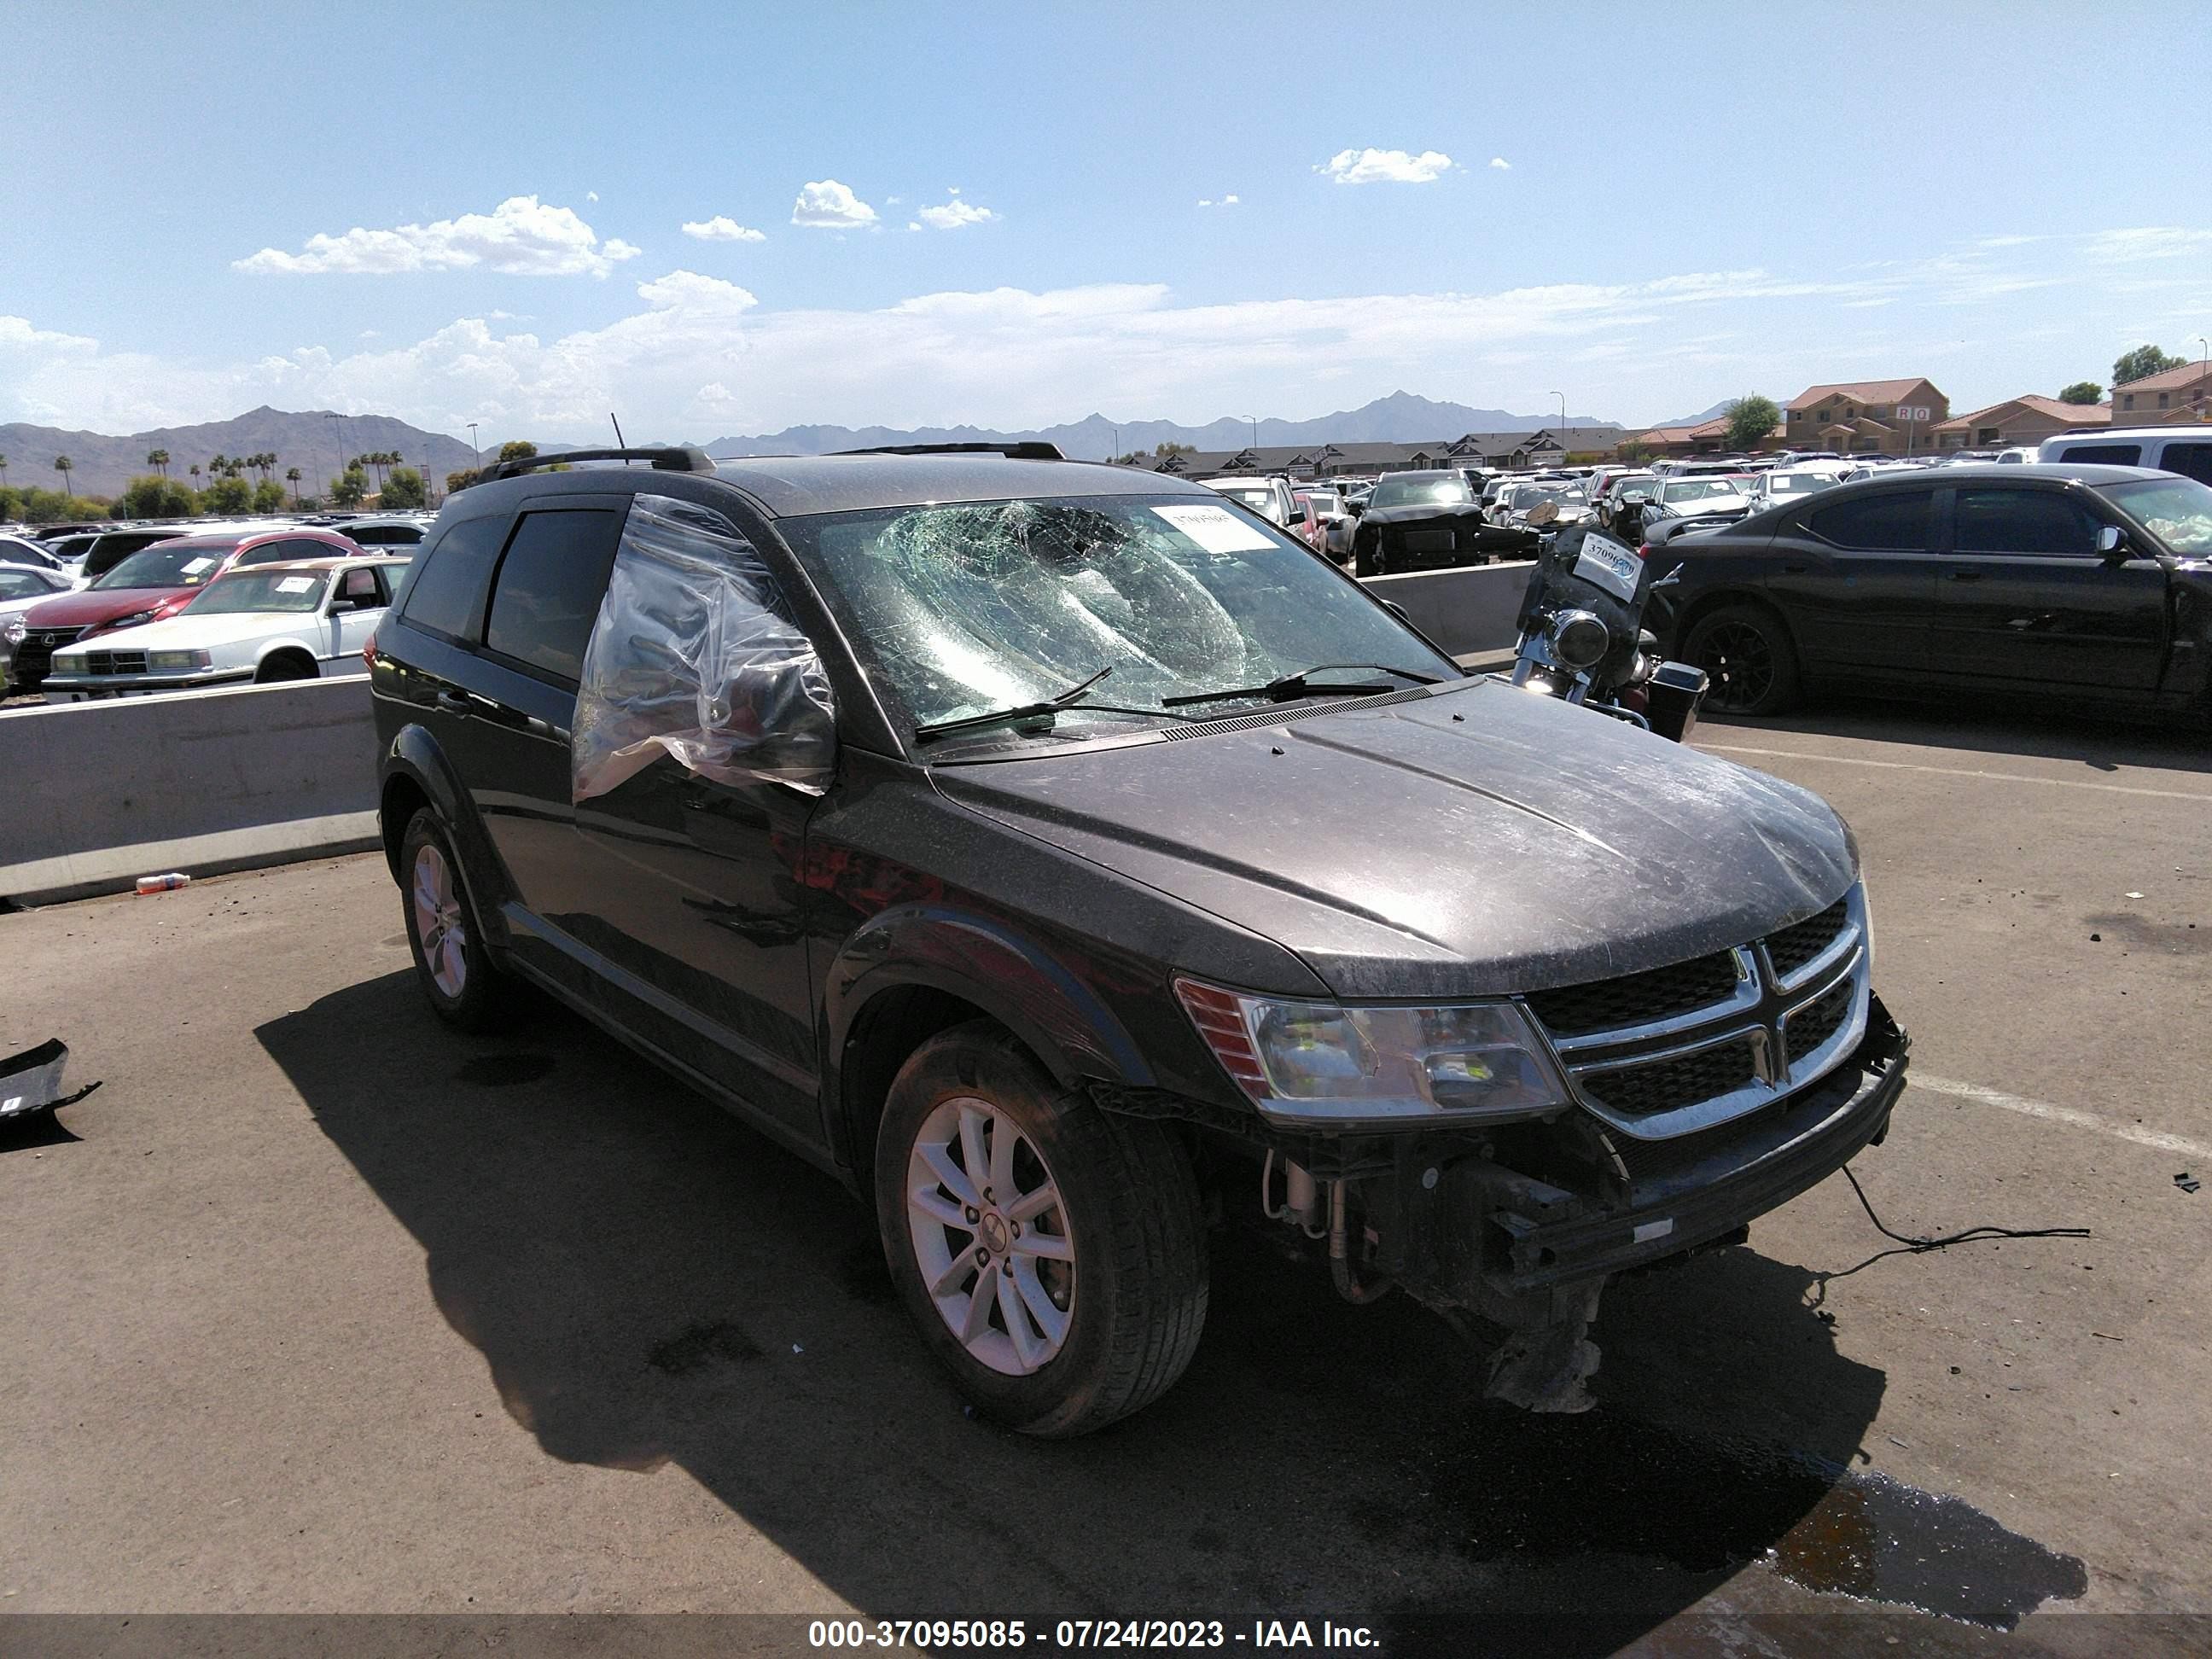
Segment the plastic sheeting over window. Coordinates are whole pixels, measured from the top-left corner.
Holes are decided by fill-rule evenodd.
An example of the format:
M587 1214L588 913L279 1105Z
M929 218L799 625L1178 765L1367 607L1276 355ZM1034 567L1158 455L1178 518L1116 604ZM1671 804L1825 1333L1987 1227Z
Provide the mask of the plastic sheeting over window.
M605 794L665 753L701 777L731 785L774 780L817 795L827 788L835 762L835 710L829 683L811 641L786 618L776 581L754 547L720 514L687 501L641 493L634 500L583 663L572 738L573 799Z

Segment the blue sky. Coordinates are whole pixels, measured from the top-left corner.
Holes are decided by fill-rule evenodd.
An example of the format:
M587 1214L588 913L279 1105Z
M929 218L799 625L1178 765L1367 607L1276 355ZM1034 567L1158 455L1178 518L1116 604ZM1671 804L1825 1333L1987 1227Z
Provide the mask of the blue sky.
M1650 422L1755 388L1786 397L1812 380L1929 374L1961 410L2087 376L2145 339L2192 357L2212 327L2212 217L2189 118L2118 118L2112 94L2212 49L2212 6L1607 7L1382 9L1029 6L733 8L49 8L10 21L11 59L81 68L0 123L0 167L14 184L0 299L0 417L114 430L227 416L258 403L392 413L434 429L599 436L611 405L631 432L704 438L805 422L1030 425L1066 419L1314 416L1395 390L1538 413L1563 389L1577 411ZM720 218L759 239L704 240L681 229ZM793 222L808 185L819 218L874 216L843 228Z

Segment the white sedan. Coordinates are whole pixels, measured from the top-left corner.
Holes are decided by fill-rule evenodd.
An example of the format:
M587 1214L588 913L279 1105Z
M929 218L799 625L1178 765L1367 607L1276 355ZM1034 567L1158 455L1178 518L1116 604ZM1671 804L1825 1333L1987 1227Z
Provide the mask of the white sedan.
M306 679L357 672L362 653L389 603L406 560L353 558L301 560L235 568L209 583L183 611L167 619L100 635L82 646L56 652L42 689L51 702L232 684Z

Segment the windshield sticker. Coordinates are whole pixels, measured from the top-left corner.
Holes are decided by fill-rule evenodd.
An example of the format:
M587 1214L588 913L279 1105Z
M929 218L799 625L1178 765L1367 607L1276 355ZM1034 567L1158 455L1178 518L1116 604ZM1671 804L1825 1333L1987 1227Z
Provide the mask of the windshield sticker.
M1152 513L1209 553L1224 554L1269 550L1275 543L1256 526L1241 520L1226 508L1206 504L1155 506Z
M1634 601L1641 566L1635 554L1625 545L1594 532L1586 535L1573 574L1630 603Z
M283 593L301 593L311 591L315 585L314 578L305 576L292 576L279 579L275 591Z
M216 562L212 557L198 556L189 561L181 567L181 574L187 576L195 575L210 568Z

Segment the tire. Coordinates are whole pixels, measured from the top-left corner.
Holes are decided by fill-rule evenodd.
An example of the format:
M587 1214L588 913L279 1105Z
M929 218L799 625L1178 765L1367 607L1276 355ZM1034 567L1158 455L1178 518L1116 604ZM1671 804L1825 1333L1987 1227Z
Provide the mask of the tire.
M1006 1031L981 1020L937 1035L909 1057L891 1085L876 1141L875 1187L880 1233L894 1281L926 1342L980 1413L1018 1431L1050 1438L1085 1434L1140 1409L1167 1390L1187 1368L1203 1328L1208 1295L1205 1237L1195 1180L1184 1150L1164 1125L1108 1115L1057 1085ZM968 1182L969 1163L979 1164L994 1185ZM1000 1184L1024 1195L1010 1205Z
M1798 700L1802 684L1798 658L1786 628L1774 612L1759 605L1725 604L1699 617L1690 629L1684 644L1684 659L1707 672L1711 683L1705 706L1715 712L1760 717L1784 712Z
M516 987L514 979L493 960L477 921L477 914L448 836L430 808L416 811L403 838L400 864L403 912L418 981L434 1012L447 1024L463 1031L479 1032L497 1028L512 1007Z
M292 655L280 655L262 665L255 677L256 684L308 680L319 678L319 670L313 662Z

